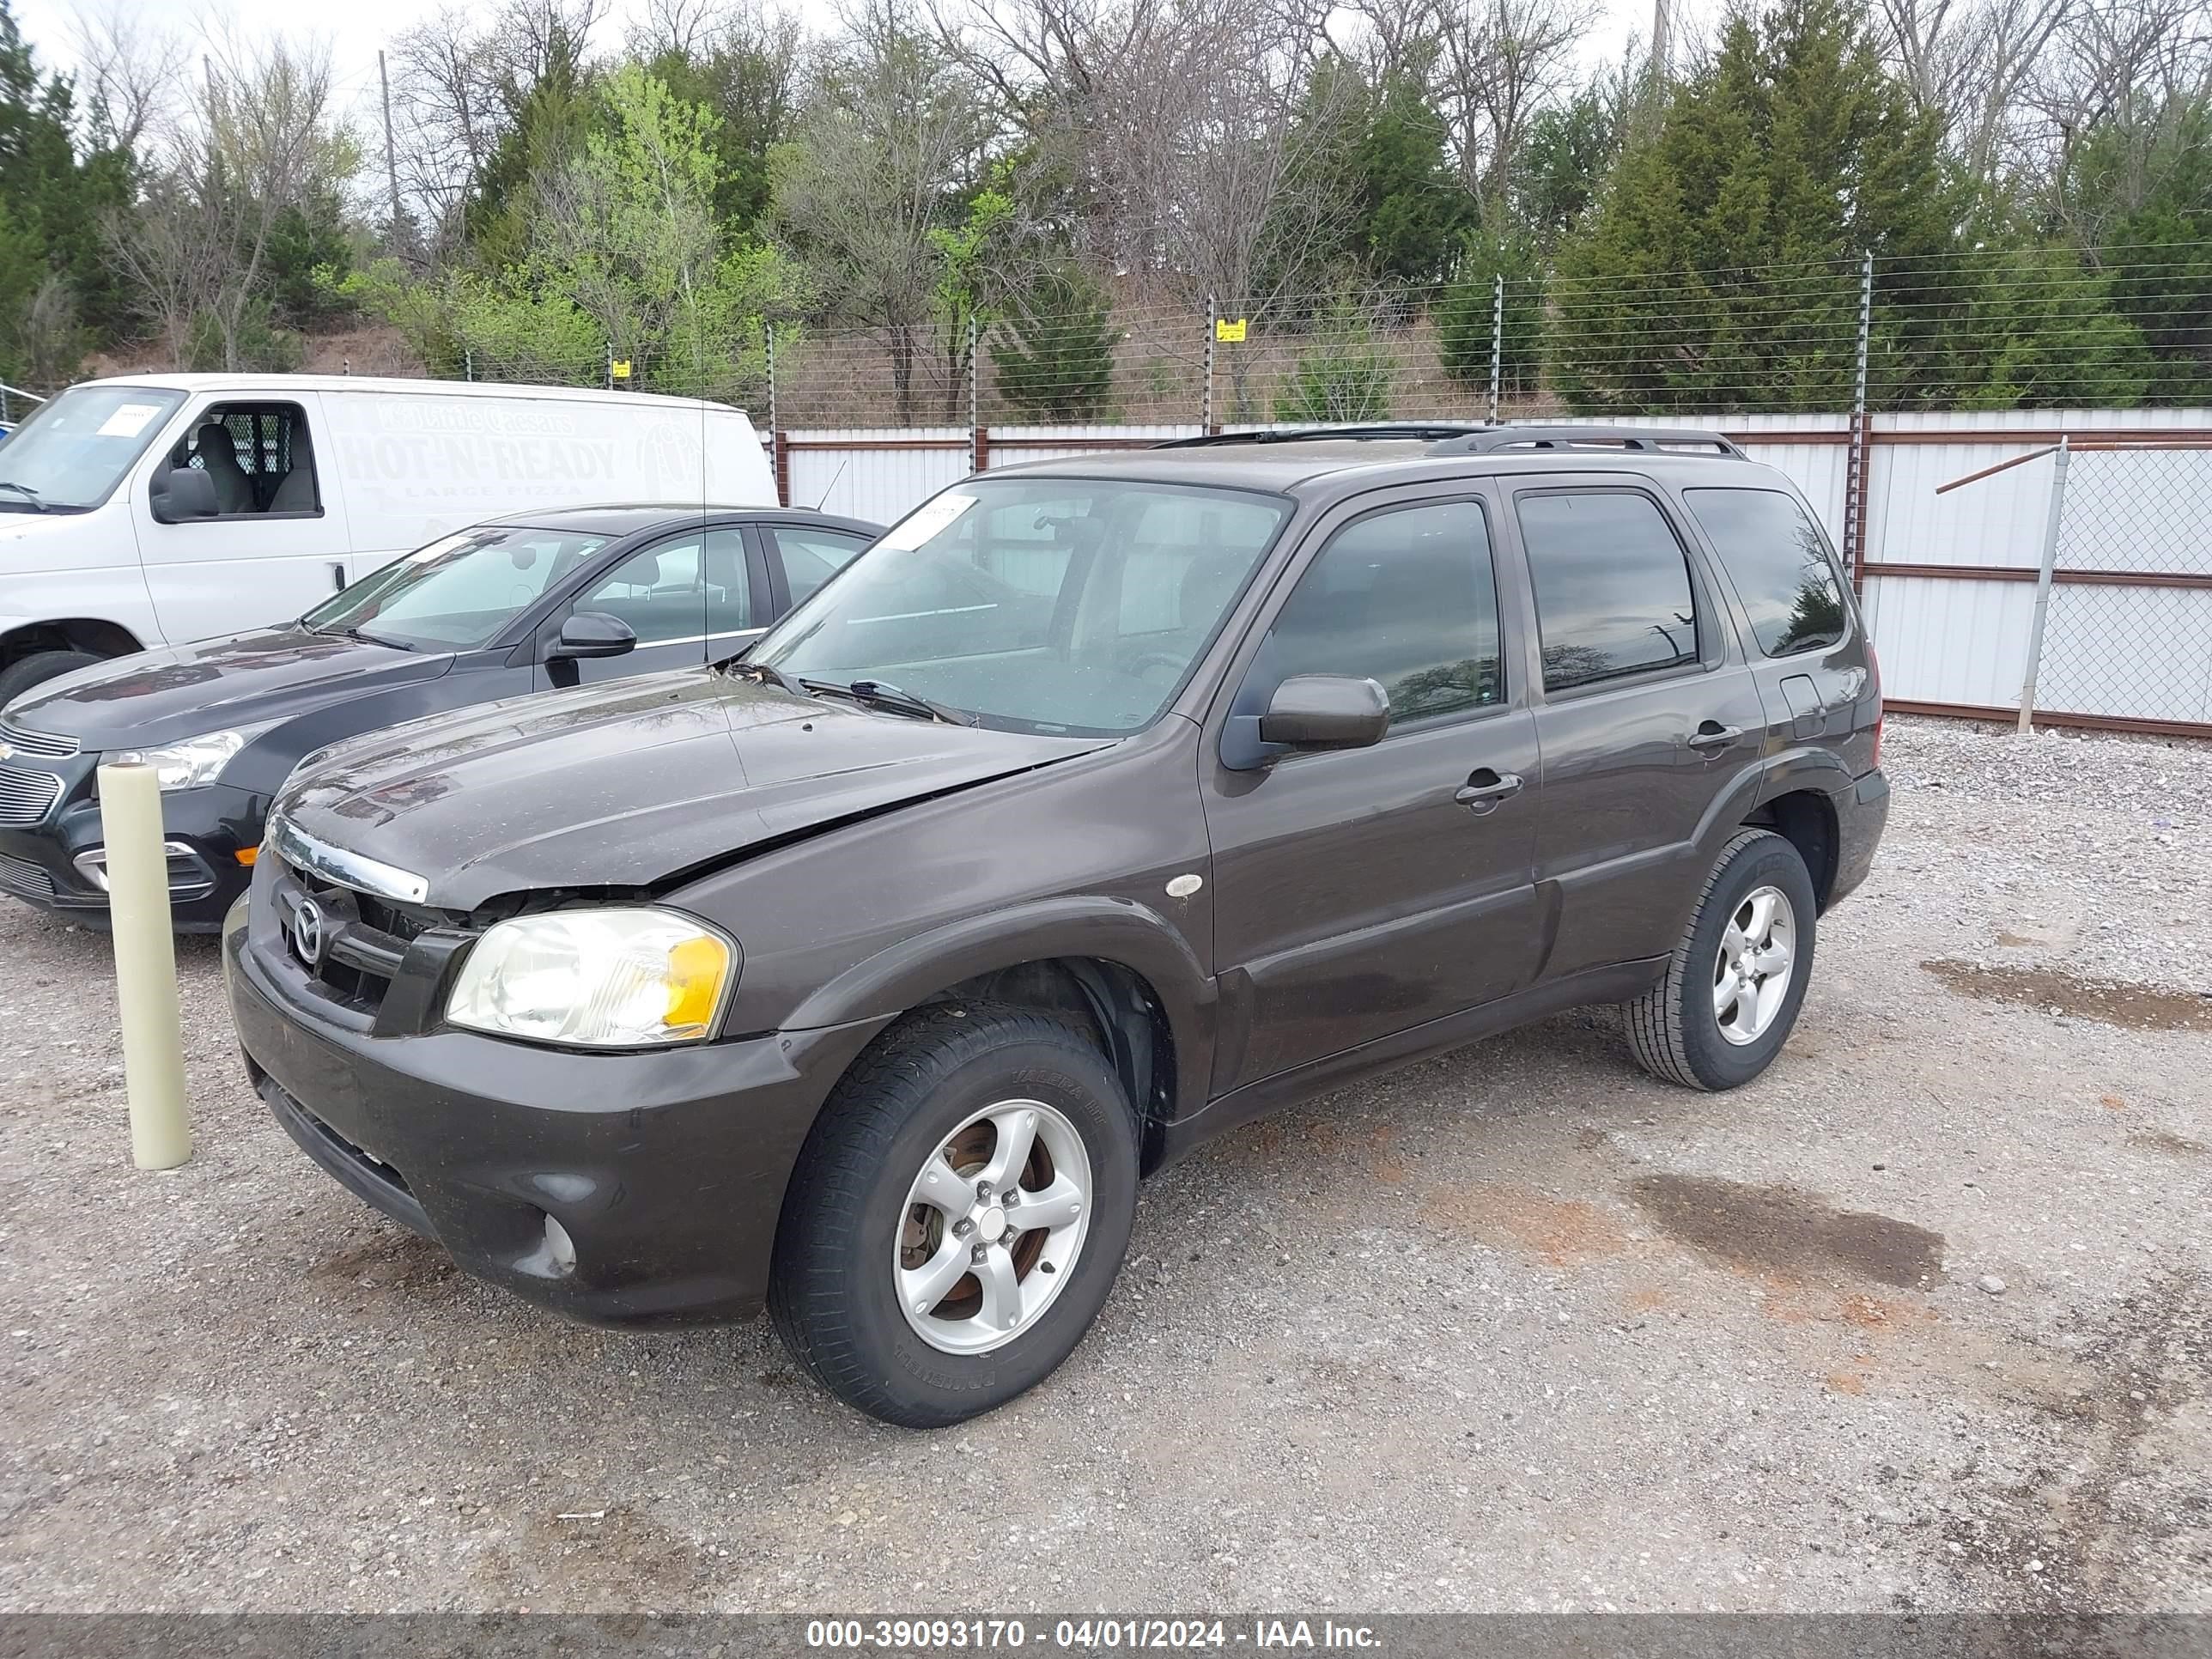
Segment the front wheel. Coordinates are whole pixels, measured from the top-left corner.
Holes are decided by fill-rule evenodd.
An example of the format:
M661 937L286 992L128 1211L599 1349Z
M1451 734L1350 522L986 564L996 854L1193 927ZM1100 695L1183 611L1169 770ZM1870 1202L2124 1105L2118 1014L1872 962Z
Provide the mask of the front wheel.
M808 1139L779 1224L769 1291L769 1311L787 1346L830 1391L864 1413L906 1427L939 1427L997 1407L1042 1381L1072 1352L1103 1304L1127 1244L1135 1206L1138 1156L1134 1118L1117 1079L1097 1048L1062 1019L1017 1010L975 1005L927 1010L879 1038L840 1083Z
M1815 941L1817 900L1803 860L1791 842L1769 830L1739 833L1723 850L1664 975L1649 991L1625 1006L1625 1022L1632 1051L1642 1066L1659 1078L1692 1088L1720 1091L1746 1084L1767 1068L1793 1029L1810 979Z

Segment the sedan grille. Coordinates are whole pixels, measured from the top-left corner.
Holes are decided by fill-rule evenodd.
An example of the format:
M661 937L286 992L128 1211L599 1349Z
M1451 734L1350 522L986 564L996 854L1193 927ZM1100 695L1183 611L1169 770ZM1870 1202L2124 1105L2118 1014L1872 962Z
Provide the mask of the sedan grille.
M61 778L51 774L17 771L0 766L0 826L27 827L40 823L58 800L64 788Z
M48 871L33 861L0 854L0 891L33 899L51 899L56 891Z
M76 756L80 750L80 744L74 738L30 731L5 721L0 721L0 743L23 755L50 758L65 758Z

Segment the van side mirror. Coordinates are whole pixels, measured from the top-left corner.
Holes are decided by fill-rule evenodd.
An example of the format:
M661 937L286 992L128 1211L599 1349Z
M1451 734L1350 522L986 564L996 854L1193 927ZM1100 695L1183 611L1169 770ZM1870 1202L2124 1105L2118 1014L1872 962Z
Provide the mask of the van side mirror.
M154 519L161 523L179 523L215 519L221 514L214 481L202 470L189 466L173 467L155 477L151 486L149 504Z
M607 658L623 655L635 649L638 642L631 626L611 615L596 612L576 612L565 620L557 637L544 651L545 661Z
M1300 750L1340 750L1370 746L1381 741L1388 731L1390 712L1387 696L1376 680L1350 676L1311 674L1289 677L1278 686L1260 720L1259 733L1261 742Z

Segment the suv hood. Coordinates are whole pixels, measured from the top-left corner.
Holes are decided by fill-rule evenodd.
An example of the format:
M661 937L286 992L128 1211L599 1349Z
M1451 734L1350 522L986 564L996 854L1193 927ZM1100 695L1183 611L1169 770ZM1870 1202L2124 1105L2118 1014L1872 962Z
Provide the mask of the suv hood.
M453 667L452 654L415 653L286 625L133 654L85 667L40 684L9 707L9 721L30 731L74 738L88 750L147 747L218 731L295 717L390 686L437 678Z
M1113 740L1033 736L945 725L801 696L708 668L525 697L411 722L308 757L279 797L271 820L315 841L422 878L430 906L465 912L504 893L555 888L641 888L757 846L945 791L991 781L1102 748Z

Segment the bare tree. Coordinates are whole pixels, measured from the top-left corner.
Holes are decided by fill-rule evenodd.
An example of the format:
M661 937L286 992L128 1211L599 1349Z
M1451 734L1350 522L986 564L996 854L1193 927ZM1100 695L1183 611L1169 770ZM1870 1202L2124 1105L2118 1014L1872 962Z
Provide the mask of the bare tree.
M1433 17L1438 49L1435 94L1466 188L1482 200L1489 215L1502 215L1512 170L1537 116L1567 95L1578 82L1581 46L1600 12L1595 0L1437 0Z
M2021 137L2024 93L2042 71L2056 40L2080 9L2083 0L1881 0L1881 21L1890 59L1911 87L1918 106L1943 120L1954 149L1974 179L1990 188L2001 183L2009 149Z
M146 13L123 0L111 0L106 6L72 13L68 33L79 65L76 81L95 133L120 148L131 149L161 136L172 126L183 94L183 64L189 59L179 37L150 21Z

